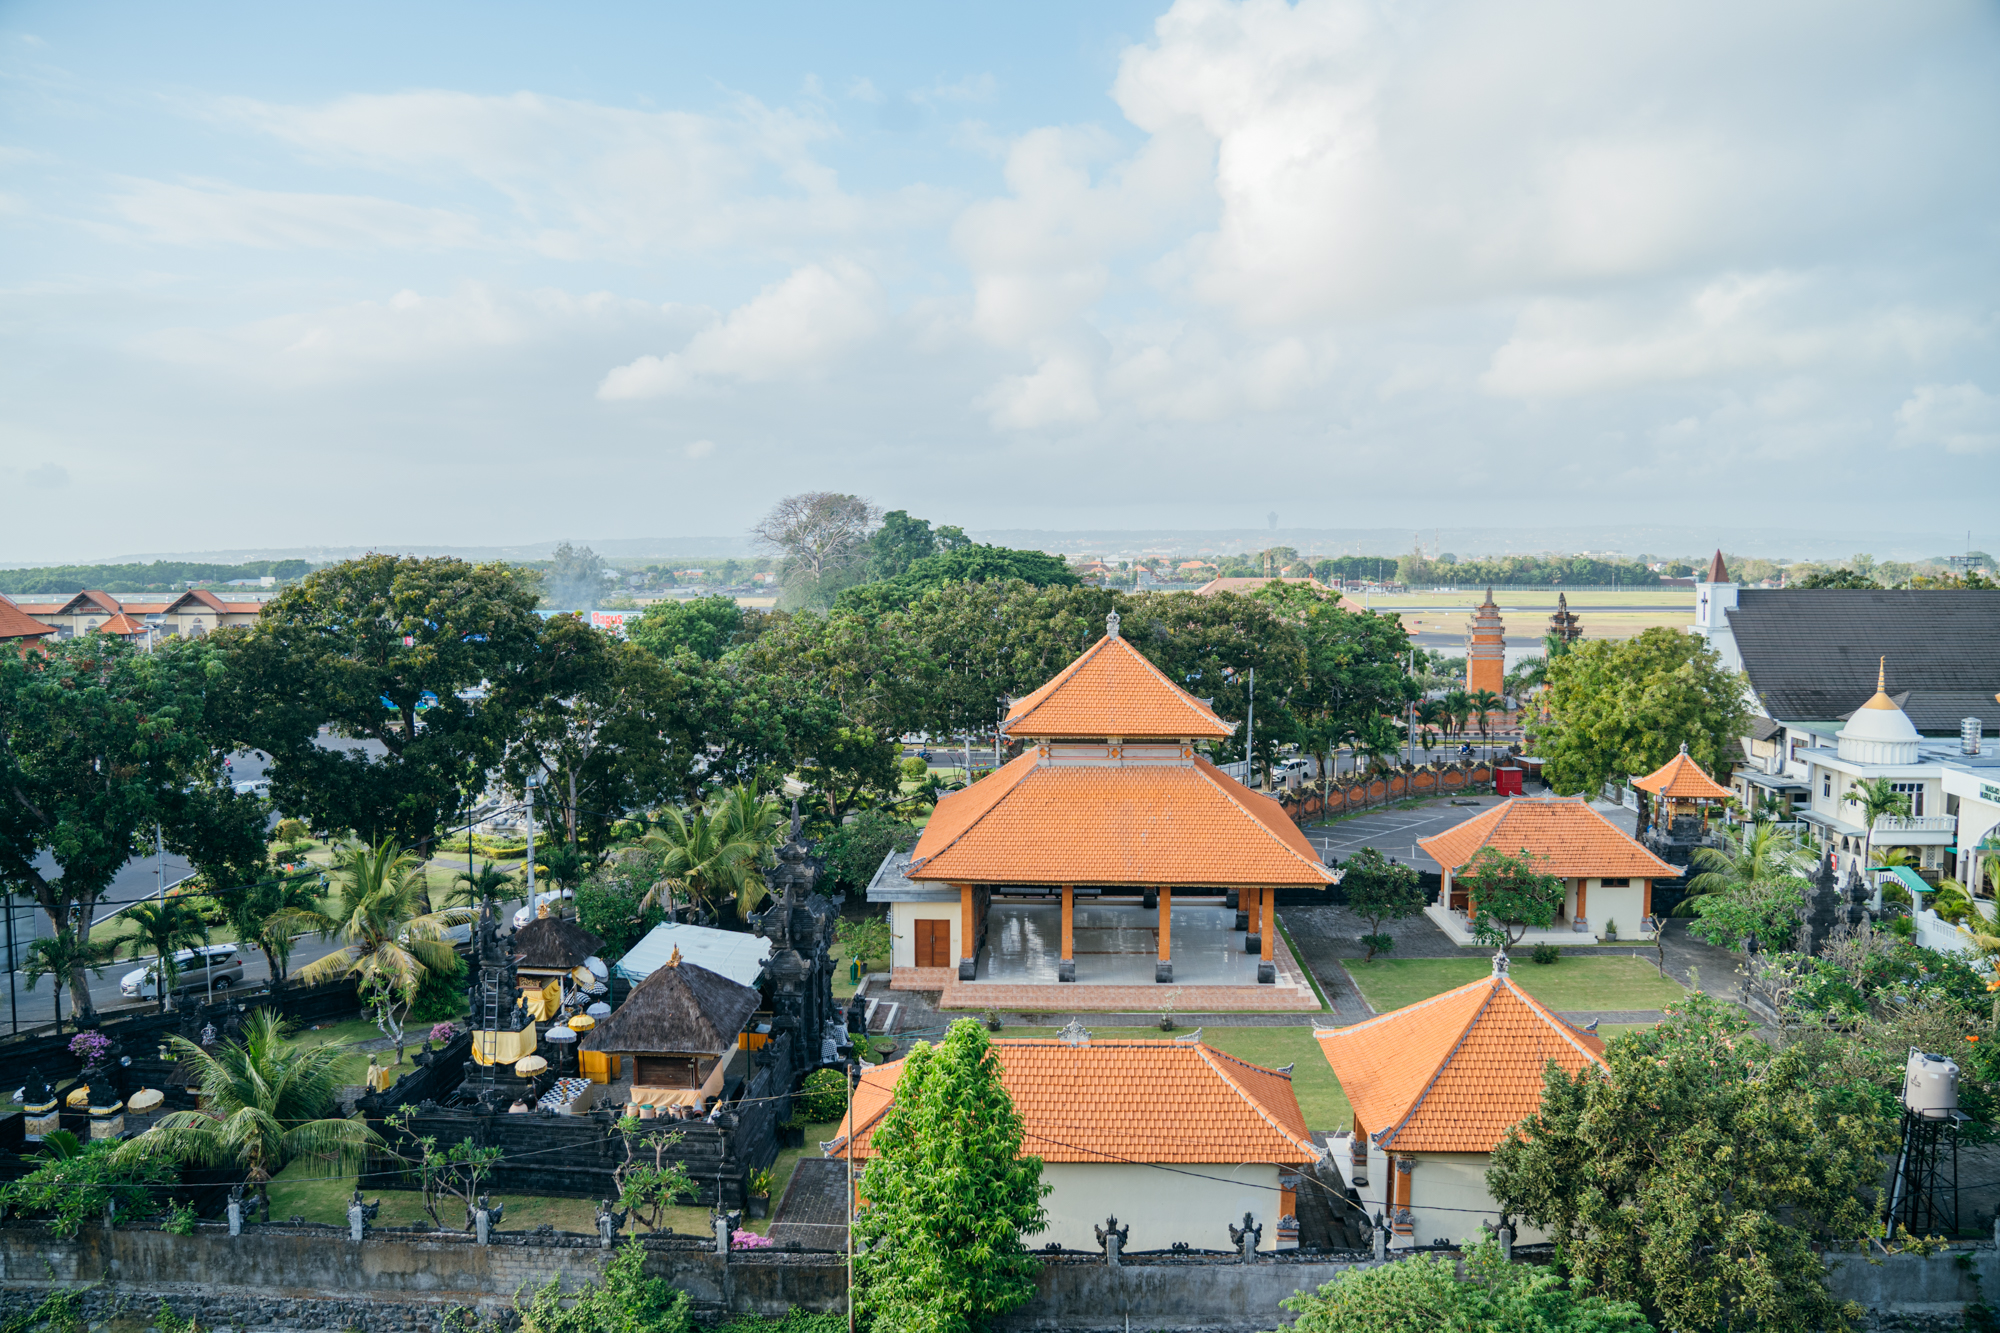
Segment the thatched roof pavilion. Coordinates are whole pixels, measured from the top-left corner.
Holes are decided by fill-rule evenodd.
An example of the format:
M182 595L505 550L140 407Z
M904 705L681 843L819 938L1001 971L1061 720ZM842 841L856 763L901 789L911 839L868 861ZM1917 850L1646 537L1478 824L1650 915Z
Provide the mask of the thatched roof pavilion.
M587 959L598 956L603 947L602 939L569 920L553 916L542 916L529 922L514 932L510 943L522 973L537 973L544 977L560 973L567 974L585 966Z
M579 1049L632 1057L634 1064L633 1103L663 1105L696 1105L719 1093L728 1055L739 1047L740 1035L761 1004L760 992L695 964L682 962L677 954L633 989L624 1002L584 1036Z

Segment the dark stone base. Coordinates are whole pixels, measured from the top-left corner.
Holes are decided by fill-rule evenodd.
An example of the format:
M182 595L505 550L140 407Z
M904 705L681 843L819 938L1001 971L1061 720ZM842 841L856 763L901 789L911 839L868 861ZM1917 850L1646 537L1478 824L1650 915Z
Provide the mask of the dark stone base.
M1142 907L1146 910L1156 910L1158 906L1158 897L1157 892L1149 890L1143 893L1142 900Z
M1171 983L1173 979L1173 965L1170 959L1156 962L1156 983Z
M1276 976L1275 963L1270 961L1260 961L1258 968L1257 979L1259 984L1275 984Z
M1240 910L1236 912L1232 928L1233 930L1248 931L1250 928L1249 913Z
M1059 960L1057 966L1058 982L1076 982L1076 966L1074 960Z
M1239 906L1239 890L1231 889L1224 894L1224 907L1236 910Z
M958 965L958 980L965 982L970 982L976 980L976 959L961 959Z
M1250 932L1245 935L1245 952L1251 954L1262 954L1262 937L1261 932Z

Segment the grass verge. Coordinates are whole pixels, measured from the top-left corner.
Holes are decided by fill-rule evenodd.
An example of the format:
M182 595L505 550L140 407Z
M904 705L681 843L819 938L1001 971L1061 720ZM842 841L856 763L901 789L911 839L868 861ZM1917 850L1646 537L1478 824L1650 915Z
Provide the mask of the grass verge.
M1661 977L1653 963L1630 955L1618 957L1565 957L1554 965L1535 965L1524 956L1515 959L1511 974L1516 984L1543 1003L1556 1010L1656 1010L1686 994L1680 983ZM1490 957L1349 961L1343 963L1358 988L1378 1012L1387 1012L1466 984L1491 973Z

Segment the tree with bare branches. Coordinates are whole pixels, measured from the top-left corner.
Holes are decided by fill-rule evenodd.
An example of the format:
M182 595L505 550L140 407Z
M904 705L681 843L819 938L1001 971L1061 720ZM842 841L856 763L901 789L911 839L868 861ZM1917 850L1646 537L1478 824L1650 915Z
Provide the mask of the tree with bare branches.
M838 577L866 561L869 533L882 517L882 510L864 497L817 490L784 497L751 530L760 544L785 556L785 580L788 590L800 600L825 604L849 581Z

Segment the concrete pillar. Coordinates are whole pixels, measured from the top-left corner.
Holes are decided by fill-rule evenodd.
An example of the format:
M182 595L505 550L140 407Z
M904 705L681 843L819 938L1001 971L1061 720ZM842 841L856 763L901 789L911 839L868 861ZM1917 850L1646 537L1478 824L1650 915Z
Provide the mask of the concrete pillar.
M1173 982L1173 970L1171 940L1172 916L1172 886L1163 885L1158 888L1158 960L1156 964L1156 983L1169 983Z
M1274 984L1276 976L1274 956L1274 945L1276 933L1275 912L1275 888L1265 887L1259 893L1260 898L1262 931L1260 942L1260 962L1258 968L1258 980L1260 984Z
M961 932L958 968L958 980L968 982L976 979L976 966L977 934L975 918L974 886L960 884L961 902Z
M1262 914L1260 900L1263 890L1256 887L1246 887L1240 891L1246 919L1245 953L1261 954L1262 944Z
M1076 978L1074 955L1074 885L1062 885L1061 890L1061 952L1058 964L1058 982L1074 982Z

